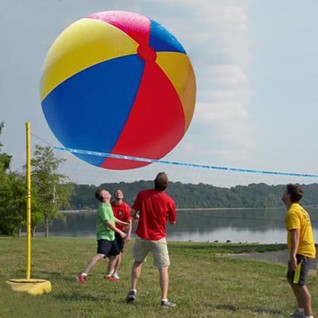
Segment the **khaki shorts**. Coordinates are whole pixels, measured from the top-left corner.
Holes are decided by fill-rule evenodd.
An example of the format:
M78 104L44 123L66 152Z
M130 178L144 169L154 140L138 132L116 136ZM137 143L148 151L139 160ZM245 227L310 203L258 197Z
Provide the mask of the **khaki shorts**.
M140 262L140 263L144 262L149 252L151 251L153 255L154 261L154 266L159 269L163 267L168 267L170 264L170 260L168 251L166 238L163 238L157 241L145 240L137 236L136 237L135 243L134 247L133 254L135 261Z

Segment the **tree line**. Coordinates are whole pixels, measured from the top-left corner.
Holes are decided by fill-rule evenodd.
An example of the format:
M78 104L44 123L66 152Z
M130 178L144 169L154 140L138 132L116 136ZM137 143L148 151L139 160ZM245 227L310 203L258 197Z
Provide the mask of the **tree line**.
M179 182L170 182L166 192L174 198L177 208L271 208L282 207L281 198L286 185L268 185L264 183L257 184L253 183L246 186L239 185L229 188L218 187L208 184L186 184ZM96 208L96 200L93 196L98 186L84 185L75 185L73 194L70 199L70 205L72 209L79 210ZM153 181L149 181L142 180L129 183L124 182L114 183L104 183L99 186L112 192L119 188L123 190L126 203L132 205L137 193L141 190L153 187ZM307 185L302 185L305 194L301 204L309 206L318 206L318 183Z

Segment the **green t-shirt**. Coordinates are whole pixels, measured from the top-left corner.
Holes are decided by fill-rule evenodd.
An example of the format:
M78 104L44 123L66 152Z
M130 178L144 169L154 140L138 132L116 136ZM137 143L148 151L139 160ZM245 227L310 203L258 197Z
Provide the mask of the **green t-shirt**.
M109 240L107 241L112 241L115 239L115 235L114 231L109 228L105 225L105 221L110 221L114 226L115 224L114 217L112 209L110 204L101 203L98 208L97 213L97 240L102 239Z

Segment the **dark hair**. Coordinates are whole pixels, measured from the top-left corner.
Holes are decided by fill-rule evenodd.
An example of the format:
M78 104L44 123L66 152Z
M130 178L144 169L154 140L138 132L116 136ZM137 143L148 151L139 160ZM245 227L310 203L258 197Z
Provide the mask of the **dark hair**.
M156 190L164 191L167 188L168 184L168 177L166 173L165 172L161 172L159 173L158 173L154 181L154 185Z
M104 189L99 188L99 189L96 190L95 194L95 198L101 202L103 201L103 195L102 197L101 193Z
M291 184L288 184L287 187L287 192L290 196L290 199L292 203L296 203L300 201L302 198L304 193L302 189L299 186Z

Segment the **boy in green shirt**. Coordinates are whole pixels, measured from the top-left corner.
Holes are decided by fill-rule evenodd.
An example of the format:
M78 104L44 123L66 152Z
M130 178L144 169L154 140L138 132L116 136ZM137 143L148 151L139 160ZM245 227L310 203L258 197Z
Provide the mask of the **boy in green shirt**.
M103 189L98 189L95 194L96 199L100 201L100 204L97 211L97 253L94 257L90 259L85 268L78 276L77 279L82 284L86 283L88 273L96 264L98 262L102 259L108 257L109 259L107 270L107 272L104 278L108 280L117 281L112 275L116 261L120 252L115 239L115 231L124 239L126 236L126 234L115 226L115 222L124 225L128 225L128 223L120 221L114 217L110 202L111 196L107 190Z

